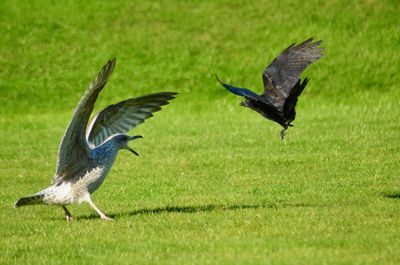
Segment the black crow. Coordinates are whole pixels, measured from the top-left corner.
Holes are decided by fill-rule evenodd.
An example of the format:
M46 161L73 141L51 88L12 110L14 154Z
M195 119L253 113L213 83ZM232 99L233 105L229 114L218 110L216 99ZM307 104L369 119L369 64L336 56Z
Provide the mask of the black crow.
M322 40L314 42L311 38L298 45L292 44L281 53L264 71L262 76L264 85L264 93L259 95L248 89L236 87L224 83L216 76L217 80L228 90L236 95L245 97L245 99L240 105L255 110L266 118L278 123L284 128L281 132L281 139L285 139L285 132L289 126L294 126L290 123L294 121L296 113L295 108L298 98L304 89L308 82L307 77L301 82L300 75L308 65L319 59L322 55L323 49L319 46Z

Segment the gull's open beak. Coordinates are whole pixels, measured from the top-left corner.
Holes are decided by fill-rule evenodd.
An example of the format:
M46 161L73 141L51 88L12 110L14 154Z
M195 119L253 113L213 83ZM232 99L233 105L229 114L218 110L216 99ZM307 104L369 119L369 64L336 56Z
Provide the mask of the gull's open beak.
M140 138L143 138L143 136L139 135L135 136L131 136L129 139L129 141ZM137 156L139 156L139 154L131 148L128 146L127 147L129 151L130 151Z
M133 149L129 148L128 150L130 151L137 156L139 156L139 154L135 151Z

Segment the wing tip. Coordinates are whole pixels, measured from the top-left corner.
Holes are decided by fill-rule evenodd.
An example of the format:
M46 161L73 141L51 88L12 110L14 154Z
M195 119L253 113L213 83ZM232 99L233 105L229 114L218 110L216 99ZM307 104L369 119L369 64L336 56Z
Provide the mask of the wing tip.
M116 63L116 59L117 58L113 57L112 58L108 60L106 64L103 66L115 65Z
M308 77L305 77L301 83L301 85L304 89L305 87L308 83L310 80Z
M110 61L109 59L106 65L106 69L107 67L108 72L111 72L107 75L110 75L113 71L116 65L116 59L114 56Z
M214 73L214 75L216 79L219 83L223 84L223 83L220 79L216 73Z
M111 75L115 68L116 63L116 59L114 56L112 59L108 60L106 64L103 66L93 82L91 83L91 87L104 87Z
M307 49L312 53L316 60L320 58L324 55L323 53L325 49L326 48L319 46L321 45L323 41L322 40L314 41L313 43L313 37L312 37L308 39L296 46L296 48L302 49L303 48Z
M107 70L108 73L111 69L111 72L115 67L116 63L116 59L114 56L113 58L108 60L106 64L103 66L102 71L102 72Z
M322 44L323 41L322 40L314 41L313 43L314 38L312 37L311 37L307 39L301 43L296 46L311 46L316 47ZM320 48L322 48L321 46Z
M171 100L176 98L179 93L177 92L166 91L164 92L159 92L151 94L142 97L153 97L151 96L159 97L159 100L166 101Z
M235 94L231 89L231 85L229 85L221 81L221 79L219 78L217 74L214 74L217 81L226 89Z

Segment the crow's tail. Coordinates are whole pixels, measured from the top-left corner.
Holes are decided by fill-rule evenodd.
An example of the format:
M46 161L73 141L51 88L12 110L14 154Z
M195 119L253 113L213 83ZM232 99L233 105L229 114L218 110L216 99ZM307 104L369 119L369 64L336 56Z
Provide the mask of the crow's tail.
M15 208L17 208L23 206L37 204L41 204L43 201L44 195L42 194L39 194L35 195L21 198L17 201L15 202L14 207Z

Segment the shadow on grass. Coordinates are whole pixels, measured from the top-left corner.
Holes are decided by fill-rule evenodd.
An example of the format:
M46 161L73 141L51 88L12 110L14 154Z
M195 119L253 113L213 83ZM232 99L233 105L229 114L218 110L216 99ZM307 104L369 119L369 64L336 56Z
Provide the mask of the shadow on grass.
M214 204L191 206L169 206L154 208L147 208L124 212L112 214L107 215L110 217L117 218L127 216L148 215L152 215L168 213L196 213L200 212L223 211L234 211L248 209L277 209L297 207L313 207L318 206L314 204L298 203L279 203L277 204L239 205L212 205ZM91 215L78 217L78 219L99 219L98 215L93 212Z
M384 193L383 196L387 198L396 199L400 199L400 192L391 192L389 193Z

